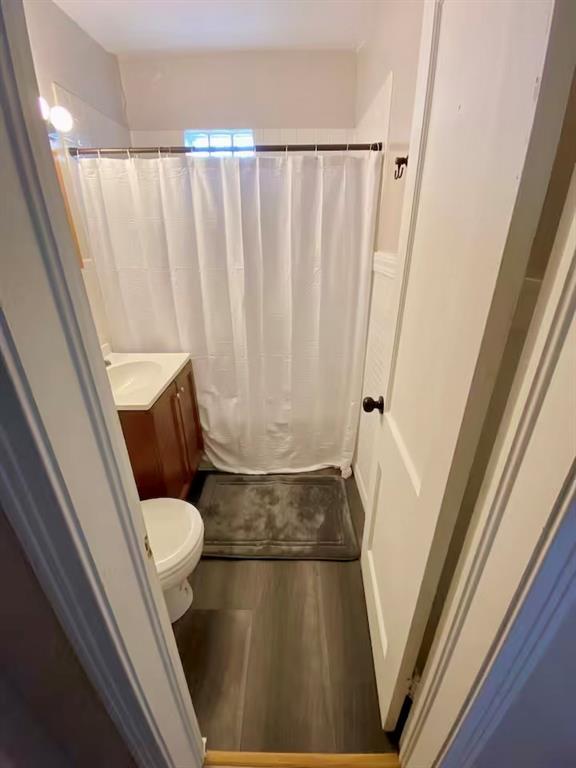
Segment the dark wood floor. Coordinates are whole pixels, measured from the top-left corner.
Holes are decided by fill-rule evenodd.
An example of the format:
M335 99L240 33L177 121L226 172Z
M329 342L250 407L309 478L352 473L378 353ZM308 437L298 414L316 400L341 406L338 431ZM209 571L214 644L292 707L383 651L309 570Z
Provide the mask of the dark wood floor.
M191 579L195 596L192 608L173 628L201 729L210 749L259 751L362 752L393 751L393 746L381 729L363 588L359 562L232 560L202 559ZM353 479L347 482L350 505L358 528L362 526L361 507Z

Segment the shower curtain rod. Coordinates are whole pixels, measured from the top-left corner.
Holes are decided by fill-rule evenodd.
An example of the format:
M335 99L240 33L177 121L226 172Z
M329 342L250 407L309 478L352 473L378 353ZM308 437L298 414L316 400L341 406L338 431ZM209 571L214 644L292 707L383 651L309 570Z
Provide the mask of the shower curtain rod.
M180 146L136 147L116 148L70 147L68 151L73 156L80 156L106 154L155 154L159 153L180 154L200 152L212 154L230 151L233 154L240 152L253 151L258 153L271 152L342 151L362 150L381 151L383 146L382 142L372 142L373 143L305 144L261 145L243 148L200 148Z

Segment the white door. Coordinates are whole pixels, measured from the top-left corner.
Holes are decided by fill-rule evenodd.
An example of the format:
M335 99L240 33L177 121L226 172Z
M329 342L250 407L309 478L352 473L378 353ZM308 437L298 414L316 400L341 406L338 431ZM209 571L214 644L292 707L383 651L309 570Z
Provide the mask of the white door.
M486 326L503 263L523 263L529 243L513 259L510 254L511 222L518 214L518 194L536 108L553 8L551 1L485 3L444 0L425 7L407 192L399 253L404 279L398 279L393 305L397 313L395 328L388 327L381 343L392 351L383 364L387 389L369 394L386 399L383 416L376 410L369 416L377 421L362 559L362 564L383 726L393 729L407 689L475 447L498 360L486 353ZM499 284L498 306L512 313L522 268ZM478 361L488 369L476 371Z
M555 669L570 680L570 670L562 656L562 644L573 660L573 642L560 641L574 614L576 575L574 564L576 477L576 216L576 172L575 168L519 365L490 462L473 514L473 525L423 679L402 736L400 757L403 768L461 768L465 766L565 766L574 764L573 728L557 727L563 716L573 721L573 685L561 685L551 694L555 679L542 668L552 653ZM576 6L564 4L572 38L570 54L564 59L569 83L576 64ZM531 734L520 733L536 710L530 700L537 688L539 701L554 708L538 714L538 730ZM559 714L554 723L555 737L542 741L543 716ZM562 171L575 165L564 152ZM496 754L505 741L508 747L506 756Z

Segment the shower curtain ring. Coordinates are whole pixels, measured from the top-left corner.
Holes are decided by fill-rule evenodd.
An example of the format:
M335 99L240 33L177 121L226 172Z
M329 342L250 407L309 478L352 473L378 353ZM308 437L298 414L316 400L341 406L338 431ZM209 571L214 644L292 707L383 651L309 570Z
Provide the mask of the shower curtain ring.
M98 160L101 160L101 151L98 147L97 154Z

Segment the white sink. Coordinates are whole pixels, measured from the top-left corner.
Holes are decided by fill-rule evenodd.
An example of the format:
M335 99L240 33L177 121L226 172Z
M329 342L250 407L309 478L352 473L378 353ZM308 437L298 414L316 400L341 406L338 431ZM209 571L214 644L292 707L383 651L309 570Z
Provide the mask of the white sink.
M127 396L136 394L140 391L151 386L154 387L160 378L162 373L162 366L155 362L146 361L140 360L140 361L120 363L107 368L108 375L114 396Z
M152 354L128 354L110 353L107 358L112 364L106 368L116 407L121 410L148 410L155 401L186 363L189 358L188 354L178 353Z

